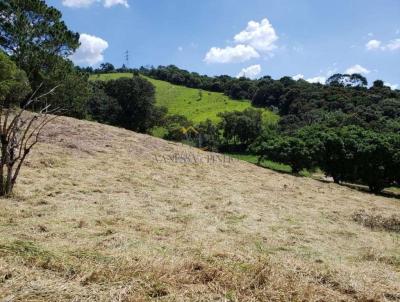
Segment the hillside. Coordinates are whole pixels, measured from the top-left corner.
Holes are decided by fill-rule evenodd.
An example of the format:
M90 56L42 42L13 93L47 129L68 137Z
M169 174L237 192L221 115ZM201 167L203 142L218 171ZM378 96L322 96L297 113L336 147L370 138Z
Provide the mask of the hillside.
M400 218L391 215L400 211L399 200L372 195L333 184L281 174L240 161L219 161L216 155L171 142L113 127L69 118L59 118L49 127L22 173L13 198L0 200L0 301L268 301L400 301ZM173 161L175 155L187 155L187 163Z
M163 81L153 79L146 77L156 88L156 100L157 104L168 108L169 114L176 114L183 115L193 122L197 123L209 119L216 121L218 120L217 114L226 111L242 111L252 106L248 101L241 101L233 100L221 93L210 92L202 90L189 88L182 86L176 85ZM91 80L110 80L125 77L130 77L133 75L129 73L111 73L107 74L92 75ZM269 111L265 110L264 119L269 122L277 122L278 116Z

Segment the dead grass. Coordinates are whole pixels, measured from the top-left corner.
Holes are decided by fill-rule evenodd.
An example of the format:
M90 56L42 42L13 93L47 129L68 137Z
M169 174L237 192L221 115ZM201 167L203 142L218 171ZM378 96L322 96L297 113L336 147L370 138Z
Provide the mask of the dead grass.
M369 228L376 230L383 230L391 232L400 232L400 216L394 214L388 217L384 217L379 214L370 214L365 212L365 210L361 210L353 214L353 220Z
M280 174L243 162L209 163L206 159L209 154L177 144L107 126L62 117L50 127L24 169L14 198L0 201L0 301L281 301L400 301L400 234L395 228L398 222L392 215L399 212L399 200L372 195L331 184ZM205 160L196 164L156 160L181 152L189 152Z

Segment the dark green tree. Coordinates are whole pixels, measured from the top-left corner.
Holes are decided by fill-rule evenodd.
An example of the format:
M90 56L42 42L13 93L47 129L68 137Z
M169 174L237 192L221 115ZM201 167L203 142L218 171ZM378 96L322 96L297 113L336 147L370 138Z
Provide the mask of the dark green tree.
M261 155L260 162L266 159L286 164L290 166L294 174L298 174L301 170L305 169L309 169L313 168L313 159L312 154L304 141L296 137L277 136L269 140L262 142L259 148L259 153L263 155Z
M55 107L61 107L65 109L64 114L70 116L78 118L86 118L87 114L87 103L90 93L89 75L76 69L71 61L58 57L54 62L52 69L43 78L42 90L48 90L53 87L57 87L53 94L45 98L46 102L53 105Z
M9 105L13 104L17 104L22 99L31 91L28 80L24 71L18 69L14 62L4 53L0 51L0 101L5 102Z
M59 56L65 58L73 53L79 45L79 34L71 31L67 27L61 19L62 15L57 9L48 6L44 0L0 0L0 48L12 56L18 67L24 70L34 87L41 83L43 75L55 64Z
M211 151L218 151L218 148L220 144L220 136L218 126L215 124L209 119L205 121L200 123L196 126L196 130L198 131L199 135L199 147L204 148L206 148Z
M166 128L167 132L164 138L169 140L178 141L182 141L186 139L187 138L185 134L186 130L194 125L193 124L193 123L186 118L185 116L181 115L169 115L171 116L167 116L164 120L164 127Z
M109 73L114 71L115 69L114 65L110 63L102 63L101 65L100 63L100 68L99 68L101 72L105 73Z
M262 129L262 111L253 108L249 108L243 111L237 111L220 113L221 121L218 127L222 130L222 134L227 144L229 144L249 146L261 133Z
M340 135L342 136L347 155L352 160L347 163L352 167L351 174L346 175L346 180L359 182L368 186L372 192L378 193L395 182L398 165L399 135L394 134L380 133L352 126L353 127L346 127L340 130Z
M155 114L156 107L155 104L155 90L153 85L146 79L139 77L134 77L132 78L122 78L106 82L105 87L105 92L111 97L116 99L122 109L122 113L118 119L118 125L127 129L142 132L146 132L158 123L159 121L154 119L159 117Z
M89 99L87 104L88 112L88 117L98 122L113 125L118 125L118 120L122 113L122 109L117 100L114 98L107 95L104 90L104 82L95 82L91 84L91 90Z

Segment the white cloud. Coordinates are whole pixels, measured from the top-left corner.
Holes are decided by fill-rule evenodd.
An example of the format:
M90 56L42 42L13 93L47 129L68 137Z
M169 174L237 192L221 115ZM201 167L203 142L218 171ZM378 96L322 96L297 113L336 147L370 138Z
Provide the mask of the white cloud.
M365 45L367 50L373 50L381 48L381 41L373 39L374 40L371 40Z
M225 48L212 47L206 55L204 61L208 63L224 63L243 62L255 58L259 58L261 53L265 53L272 57L273 55L272 51L278 47L274 44L278 39L276 32L267 18L265 18L260 22L252 21L248 22L247 28L234 36L234 42L238 45L234 46L229 46Z
M276 48L275 42L279 39L272 25L266 17L260 23L255 21L248 22L247 28L243 31L238 34L234 37L235 42L252 46L255 49L261 51L267 51L265 52L271 51Z
M251 79L255 79L260 74L262 69L260 65L258 64L256 65L252 65L246 68L243 68L237 76L238 78L242 77L246 77Z
M369 70L362 66L358 64L355 65L350 67L345 71L348 74L369 74L370 72Z
M307 82L312 83L316 83L325 84L326 80L326 77L321 76L317 76L317 77L310 78L306 80Z
M104 0L104 7L108 8L111 7L115 5L122 5L126 7L127 8L129 8L129 5L127 0Z
M179 46L178 49L179 52L181 52L185 49L181 46Z
M88 7L95 3L102 3L104 7L109 8L116 5L122 5L126 7L127 8L129 7L128 0L63 0L62 3L65 6L73 8L81 8Z
M247 61L251 59L260 57L259 53L251 46L239 44L238 46L232 47L221 48L213 47L211 48L204 59L205 62L210 63L225 63L242 62Z
M80 47L77 50L70 58L73 62L77 64L88 65L92 66L103 61L104 57L103 58L103 53L109 46L107 42L101 38L83 33L80 36L79 42L81 43Z
M392 40L386 45L387 49L391 50L392 51L396 50L400 50L400 39L394 39L396 40Z
M298 81L296 80L304 79L304 75L302 74L298 74L294 76L292 76L292 79Z
M367 42L366 45L365 44L367 50L374 50L379 49L383 51L389 50L392 51L400 50L400 39L398 38L388 42L387 44L382 44L382 42L374 39Z
M98 0L63 0L62 3L64 6L71 7L75 8L88 7Z
M386 82L385 81L384 85L389 87L393 90L395 90L400 87L399 86L398 84L393 84Z

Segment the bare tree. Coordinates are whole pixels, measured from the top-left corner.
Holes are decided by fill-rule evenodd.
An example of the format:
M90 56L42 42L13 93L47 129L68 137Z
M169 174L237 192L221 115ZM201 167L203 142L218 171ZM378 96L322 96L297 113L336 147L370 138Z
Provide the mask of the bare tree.
M58 116L53 114L61 112L61 108L51 108L51 105L43 104L42 100L48 95L53 93L56 87L41 95L37 95L41 85L21 108L14 108L4 100L0 104L0 141L1 147L0 170L0 196L9 196L12 192L20 171L28 155L33 147L38 143L40 134L46 125ZM27 108L36 108L38 107L42 108L38 111L34 112L28 112Z

